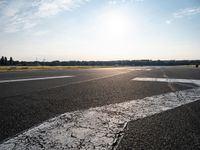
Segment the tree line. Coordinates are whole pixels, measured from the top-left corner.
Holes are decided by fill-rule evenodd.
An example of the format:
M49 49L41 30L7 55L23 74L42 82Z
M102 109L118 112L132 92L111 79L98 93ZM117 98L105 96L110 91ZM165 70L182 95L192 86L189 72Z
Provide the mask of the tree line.
M59 60L53 61L14 61L12 57L9 58L9 61L6 56L2 56L0 61L0 65L5 66L13 65L20 66L167 66L186 65L196 65L200 64L200 60L125 60L107 61L57 61Z
M3 56L2 56L0 60L0 65L4 66L3 65L5 66L10 65L14 65L14 61L12 57L10 57L8 61L7 57Z

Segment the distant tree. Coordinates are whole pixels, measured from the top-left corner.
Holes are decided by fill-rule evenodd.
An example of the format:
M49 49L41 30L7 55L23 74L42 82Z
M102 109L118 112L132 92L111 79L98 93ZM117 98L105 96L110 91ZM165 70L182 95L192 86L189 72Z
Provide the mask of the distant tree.
M4 60L4 65L7 65L8 63L7 57L5 57Z
M2 56L0 61L0 65L4 65L4 57Z
M11 57L10 56L9 65L13 65L13 58Z

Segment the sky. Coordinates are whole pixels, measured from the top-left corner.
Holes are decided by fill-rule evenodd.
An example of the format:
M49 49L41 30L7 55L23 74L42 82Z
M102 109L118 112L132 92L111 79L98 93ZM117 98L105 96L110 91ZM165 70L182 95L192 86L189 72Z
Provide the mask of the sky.
M34 61L37 60L43 61L44 60L48 61L59 60L63 61L76 60L121 60L144 59L163 60L200 59L200 0L0 0L0 56L12 57L16 60Z

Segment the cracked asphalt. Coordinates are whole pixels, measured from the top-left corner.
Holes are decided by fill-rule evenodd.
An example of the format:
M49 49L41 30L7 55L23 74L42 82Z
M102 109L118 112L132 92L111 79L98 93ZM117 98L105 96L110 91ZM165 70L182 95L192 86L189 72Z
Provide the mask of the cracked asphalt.
M122 68L91 69L83 70L50 71L17 72L7 73L0 73L0 80L13 79L29 78L51 76L71 75L75 77L71 78L23 82L17 83L6 83L0 84L0 141L2 141L41 123L48 119L64 113L78 110L82 110L95 107L124 102L136 99L141 99L145 97L176 91L187 89L195 87L195 85L189 84L176 84L170 85L166 83L144 82L132 81L130 80L136 77L164 77L190 79L200 79L200 70L195 68L179 67L153 67L152 70L135 70L128 67ZM170 144L172 149L176 149L178 145L184 147L184 142L188 147L185 148L191 149L194 142L197 146L194 148L198 148L199 138L199 129L193 126L199 125L197 120L195 124L188 122L187 118L195 118L196 121L199 117L199 101L188 105L192 111L194 109L196 110L191 114L186 107L177 108L151 117L144 118L144 124L142 119L128 123L128 124L124 137L120 143L118 149L132 149L133 147L136 149L164 149L163 143ZM168 133L170 141L161 137ZM194 138L187 138L191 130ZM140 142L136 139L141 140L142 138L144 147L142 147ZM183 113L179 113L178 109L183 109ZM147 134L152 130L153 134ZM152 145L156 147L148 147L148 145ZM156 146L155 141L159 141ZM184 118L185 115L189 117ZM174 128L169 125L172 124ZM185 142L181 139L184 138ZM164 119L166 117L169 119ZM158 132L153 132L158 130ZM142 137L147 137L143 139Z
M184 105L180 107L148 117L129 122L127 126L125 131L125 135L119 145L117 149L120 150L124 150L133 149L142 150L146 149L151 150L159 149L166 150L173 149L180 150L178 149L192 150L196 150L200 149L200 110L200 102L197 101L190 104Z

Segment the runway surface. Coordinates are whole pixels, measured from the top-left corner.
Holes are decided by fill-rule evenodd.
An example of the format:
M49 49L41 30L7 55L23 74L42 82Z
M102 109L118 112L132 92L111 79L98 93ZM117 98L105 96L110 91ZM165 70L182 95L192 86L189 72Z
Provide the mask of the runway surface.
M120 134L113 131L113 135L119 136L112 138L110 144L97 147L88 147L91 149L99 149L103 148L108 149L129 149L133 148L138 149L175 149L179 148L194 149L198 149L200 144L200 121L199 117L200 103L199 104L200 97L198 89L199 85L192 82L173 82L177 79L190 79L186 81L194 80L198 82L200 79L200 69L185 67L123 67L121 68L87 69L83 70L34 71L26 72L18 72L0 73L0 140L2 145L17 135L26 135L29 129L35 130L41 124L50 119L64 114L68 115L71 113L76 114L78 110L82 115L92 110L108 108L111 109L116 105L125 105L137 99L137 104L132 105L133 108L137 106L142 109L150 109L153 103L146 103L144 108L143 102L147 101L146 97L151 97L150 99L155 96L160 97L164 94L174 93L180 91L185 91L185 99L181 102L178 100L165 109L159 105L153 105L158 109L154 109L153 113L140 113L141 116L137 118L138 113L134 114L135 119L125 118L120 127L115 127L120 130ZM148 78L153 79L157 78L174 79L169 82L141 81L132 80L136 78ZM80 143L74 141L75 145L75 149L81 149ZM110 116L109 123L113 123L112 119L119 115ZM125 113L120 108L118 112ZM94 122L98 120L90 120L88 122ZM0 149L6 148L0 145ZM43 148L46 146L43 142ZM41 145L36 148L42 148ZM189 90L194 90L194 92L188 91ZM81 129L79 127L76 132ZM168 98L171 104L170 98ZM91 146L86 144L86 146Z

